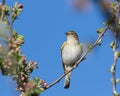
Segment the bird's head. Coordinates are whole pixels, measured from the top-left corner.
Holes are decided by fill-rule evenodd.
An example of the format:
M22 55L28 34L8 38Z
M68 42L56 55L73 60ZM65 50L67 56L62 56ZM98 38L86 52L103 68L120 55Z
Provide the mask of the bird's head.
M72 30L69 31L65 33L67 37L67 40L78 40L78 36L76 32Z

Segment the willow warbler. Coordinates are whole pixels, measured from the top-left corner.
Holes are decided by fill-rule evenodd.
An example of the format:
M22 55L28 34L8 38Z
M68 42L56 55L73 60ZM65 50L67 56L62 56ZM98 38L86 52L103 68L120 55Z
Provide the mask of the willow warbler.
M70 31L66 33L67 38L67 42L66 40L62 45L61 49L62 61L62 62L64 73L68 72L80 58L83 51L83 48L80 42L79 41L77 33L73 31ZM71 73L72 72L68 73L65 77L64 87L65 89L69 88L70 84L70 77Z

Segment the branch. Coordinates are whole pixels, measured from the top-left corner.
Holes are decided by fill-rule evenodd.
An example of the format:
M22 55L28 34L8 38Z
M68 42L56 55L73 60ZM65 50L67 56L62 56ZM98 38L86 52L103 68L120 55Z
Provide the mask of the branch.
M102 34L100 34L95 42L92 46L88 48L81 58L77 61L70 71L67 72L63 74L56 80L47 86L45 89L47 89L58 83L60 81L70 72L74 70L79 64L81 62L85 59L87 55L94 47L98 45L99 40L103 38L102 37L108 29L109 27L110 26L106 26L103 31Z
M111 69L112 77L113 91L113 95L116 94L117 94L116 89L116 66L118 58L116 55L117 49L117 38L115 38L115 45L113 47L114 59Z
M117 93L116 88L116 67L118 59L118 56L116 56L118 45L118 43L119 33L120 35L119 30L115 32L114 33L115 39L113 49L112 47L114 55L113 59L114 57L113 63L111 69L112 77L113 91L113 96L116 96ZM116 11L118 11L116 15L116 18L119 17L120 9L120 1L118 4L118 10ZM118 20L117 23L118 25Z

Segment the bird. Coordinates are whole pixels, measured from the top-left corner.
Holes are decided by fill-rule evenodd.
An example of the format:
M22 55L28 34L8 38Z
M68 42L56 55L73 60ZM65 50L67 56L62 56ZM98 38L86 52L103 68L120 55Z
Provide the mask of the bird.
M67 37L67 40L64 42L63 43L61 47L61 50L62 64L64 72L65 73L71 70L72 68L75 64L80 58L83 52L83 47L81 43L80 44L78 36L76 32L72 30L69 31L65 33ZM70 86L70 80L71 72L70 72L65 76L64 87L66 89L68 89Z

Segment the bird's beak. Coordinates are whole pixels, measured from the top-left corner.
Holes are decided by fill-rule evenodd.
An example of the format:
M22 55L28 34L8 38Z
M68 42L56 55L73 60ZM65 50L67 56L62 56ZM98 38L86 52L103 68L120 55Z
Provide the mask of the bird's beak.
M68 35L68 32L67 32L64 34Z

